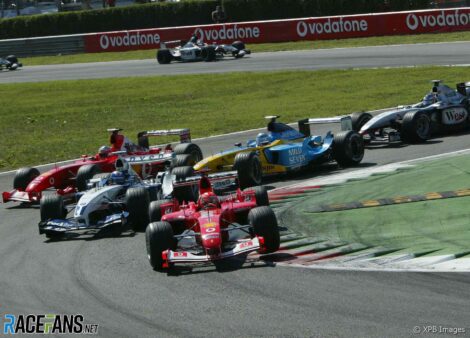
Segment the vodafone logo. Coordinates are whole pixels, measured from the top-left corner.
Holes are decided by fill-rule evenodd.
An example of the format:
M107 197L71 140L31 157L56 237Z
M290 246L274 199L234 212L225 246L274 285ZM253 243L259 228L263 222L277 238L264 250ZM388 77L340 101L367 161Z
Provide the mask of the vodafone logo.
M348 32L366 32L368 29L368 22L365 20L343 20L343 17L338 19L329 19L325 22L316 22L308 23L304 21L299 21L296 28L298 36L301 37L306 37L307 35L311 35L330 34Z
M211 29L207 28L197 28L194 32L201 41L208 41L227 40L225 39L232 40L242 39L259 38L260 36L260 30L258 26L248 27L238 27L236 24L231 27L227 28L224 24L221 28L215 28Z
M422 28L438 27L457 26L468 26L470 22L470 13L460 13L458 9L453 13L447 13L441 10L440 14L409 14L406 19L406 24L409 29L413 31Z
M132 33L127 32L123 35L113 35L109 36L106 34L101 35L99 39L99 43L102 50L105 50L109 48L120 47L124 46L127 47L131 46L135 46L156 45L160 43L160 35L156 33L141 34L140 32Z

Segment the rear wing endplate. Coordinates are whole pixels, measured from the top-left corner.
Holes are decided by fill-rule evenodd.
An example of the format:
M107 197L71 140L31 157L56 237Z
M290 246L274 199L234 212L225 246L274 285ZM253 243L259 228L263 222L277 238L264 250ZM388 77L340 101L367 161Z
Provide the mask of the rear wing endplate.
M311 136L310 127L311 124L321 124L340 123L342 131L352 130L352 121L350 116L338 116L340 117L317 118L313 118L305 119L298 121L299 131L306 136Z

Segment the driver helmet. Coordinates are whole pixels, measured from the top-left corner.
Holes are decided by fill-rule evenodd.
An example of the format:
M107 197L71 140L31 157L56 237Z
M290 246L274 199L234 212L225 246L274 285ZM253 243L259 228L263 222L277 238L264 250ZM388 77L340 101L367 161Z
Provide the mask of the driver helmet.
M193 34L190 39L190 42L196 44L197 44L198 41L197 36L196 34Z
M211 192L207 192L202 194L199 198L198 202L198 206L203 209L209 208L210 207L214 208L215 207L219 207L220 205L219 200L215 193Z
M107 157L111 151L111 148L107 146L103 145L105 146L101 146L98 151L99 156L103 158Z
M124 184L125 182L125 177L123 172L119 171L115 170L117 171L112 172L110 179L112 184Z
M115 163L116 172L117 171L121 172L125 172L127 173L129 169L129 165L128 162L120 158L118 158Z
M265 133L259 133L256 138L256 144L259 146L266 145L270 143L271 141L269 135Z
M422 103L425 105L430 105L436 102L437 99L435 93L429 93L423 98Z

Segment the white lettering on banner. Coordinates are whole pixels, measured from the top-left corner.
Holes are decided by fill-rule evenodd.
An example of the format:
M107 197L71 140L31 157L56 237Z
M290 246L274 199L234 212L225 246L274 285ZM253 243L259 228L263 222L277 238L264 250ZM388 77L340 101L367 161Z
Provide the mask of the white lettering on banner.
M199 40L204 41L212 41L229 39L230 40L242 39L253 38L260 38L260 30L258 26L250 27L239 27L235 24L232 28L228 28L224 25L218 29L209 29L197 28L194 33L196 34Z
M430 28L438 26L440 27L453 26L467 26L470 21L470 13L459 13L459 10L457 10L453 13L445 14L445 12L441 10L440 14L418 15L413 13L408 15L406 19L406 24L409 29L414 31L420 27L426 28Z
M158 33L154 33L142 34L139 32L131 34L127 33L123 36L109 36L106 34L100 35L100 46L103 50L107 49L111 46L112 47L130 46L149 45L160 44L160 36Z
M343 20L343 18L338 19L328 19L325 23L319 22L307 23L304 21L299 21L297 24L297 34L301 37L305 37L309 34L312 35L319 34L327 34L347 32L359 32L368 30L368 22L365 20Z

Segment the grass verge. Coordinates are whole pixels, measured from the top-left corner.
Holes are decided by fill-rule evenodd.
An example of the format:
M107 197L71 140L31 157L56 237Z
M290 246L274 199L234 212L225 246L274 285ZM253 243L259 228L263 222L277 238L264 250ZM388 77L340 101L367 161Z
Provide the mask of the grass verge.
M250 45L249 48L254 52L282 51L312 49L320 49L386 45L401 44L429 43L434 42L470 41L470 32L456 32L454 33L426 34L414 35L361 38L334 40L303 41L295 42L256 44ZM142 50L123 52L95 53L37 57L23 58L22 62L26 65L65 64L74 63L99 62L111 61L132 60L151 59L155 58L155 50Z
M284 121L291 122L304 117L333 116L363 110L370 110L418 101L430 87L427 79L444 78L451 85L470 78L469 67L421 67L419 68L350 70L303 71L260 73L240 73L180 76L146 77L91 80L61 81L2 85L2 108L0 112L0 170L8 170L22 166L75 158L81 154L95 152L98 146L107 142L106 127L123 127L131 138L140 130L190 127L194 138L265 126L263 116L277 114L282 115Z

